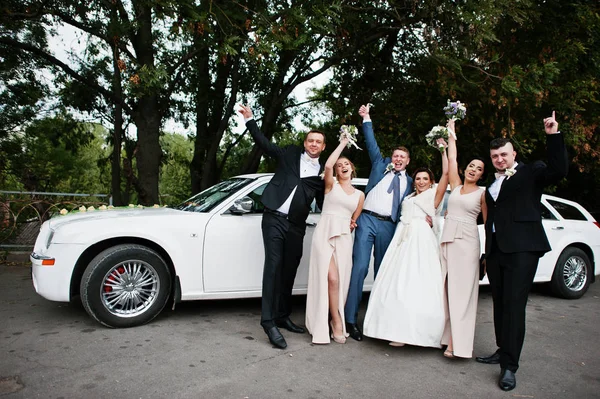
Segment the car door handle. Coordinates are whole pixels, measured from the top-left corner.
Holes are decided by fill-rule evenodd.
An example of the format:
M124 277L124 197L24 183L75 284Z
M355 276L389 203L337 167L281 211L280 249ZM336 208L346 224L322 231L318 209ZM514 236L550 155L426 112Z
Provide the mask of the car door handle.
M558 227L554 227L551 229L556 230L564 230L564 227L562 226L556 226Z
M310 227L314 227L318 224L310 222L306 222L306 226Z

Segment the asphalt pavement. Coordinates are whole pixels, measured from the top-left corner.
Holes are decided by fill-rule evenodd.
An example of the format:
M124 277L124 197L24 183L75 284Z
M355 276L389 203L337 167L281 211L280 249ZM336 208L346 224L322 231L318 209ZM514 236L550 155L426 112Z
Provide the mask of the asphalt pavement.
M259 324L260 300L195 301L179 304L174 311L168 309L148 325L129 329L108 329L94 322L86 313L81 305L50 302L37 295L32 286L29 267L24 264L0 262L0 397L5 398L252 398L600 398L600 282L593 284L583 299L571 301L551 297L543 288L536 288L530 296L528 307L527 332L515 391L503 392L497 387L498 365L482 365L473 360L445 359L439 349L412 347L393 348L382 341L367 339L361 343L348 339L347 344L313 345L308 334L283 333L288 343L287 350L274 349L269 343ZM490 292L486 287L480 292L475 348L475 355L488 354L495 351ZM303 325L305 296L295 297L294 321ZM366 304L363 300L361 317Z

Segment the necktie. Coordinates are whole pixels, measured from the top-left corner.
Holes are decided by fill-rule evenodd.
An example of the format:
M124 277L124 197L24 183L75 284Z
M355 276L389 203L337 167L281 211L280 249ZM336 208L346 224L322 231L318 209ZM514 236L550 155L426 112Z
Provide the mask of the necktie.
M395 176L394 176L390 185L387 191L389 193L393 193L393 203L392 208L391 217L394 222L397 222L398 218L398 210L400 203L401 198L400 187L400 177L402 174L401 170L398 172L394 172Z

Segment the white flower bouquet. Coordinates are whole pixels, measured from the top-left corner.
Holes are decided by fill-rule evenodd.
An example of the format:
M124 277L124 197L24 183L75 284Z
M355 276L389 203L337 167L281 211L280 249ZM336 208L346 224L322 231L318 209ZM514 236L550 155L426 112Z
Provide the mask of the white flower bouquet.
M449 132L447 128L443 126L434 126L430 131L425 137L428 144L433 147L438 148L442 153L444 150L444 146L437 143L438 139L442 138L447 141Z
M466 115L466 108L465 104L461 103L460 101L452 102L449 99L447 102L447 106L443 108L445 114L448 119L459 120L463 119Z
M339 138L340 142L345 136L349 141L347 147L348 149L352 146L360 150L361 148L357 146L356 142L357 140L358 129L353 125L342 125L340 128L340 133Z

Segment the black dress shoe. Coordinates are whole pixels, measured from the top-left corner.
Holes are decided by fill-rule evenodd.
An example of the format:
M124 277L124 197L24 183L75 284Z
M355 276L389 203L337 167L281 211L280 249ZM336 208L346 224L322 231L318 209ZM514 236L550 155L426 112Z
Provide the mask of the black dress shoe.
M346 323L346 331L349 335L351 337L355 340L358 341L362 341L363 339L363 335L359 328L357 324L351 323Z
M291 332L298 333L305 333L305 329L293 323L289 318L285 318L285 319L276 320L276 322L275 323L277 327L284 328Z
M489 364L499 364L500 362L500 354L498 349L494 354L487 356L480 356L476 357L476 361L480 363Z
M499 387L504 391L508 391L513 390L516 386L516 377L514 373L510 370L506 369L502 369L500 375L500 377L498 383Z
M276 326L273 327L264 329L268 337L270 342L276 347L280 349L284 349L288 346L284 338Z

